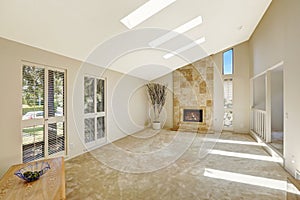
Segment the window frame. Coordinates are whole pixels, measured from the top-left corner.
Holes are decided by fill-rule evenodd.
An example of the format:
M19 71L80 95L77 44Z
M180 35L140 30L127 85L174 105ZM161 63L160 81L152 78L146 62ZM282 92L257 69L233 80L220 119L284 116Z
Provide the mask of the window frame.
M228 49L223 51L222 56L222 76L223 84L226 79L231 79L232 81L232 108L225 108L225 105L224 103L224 107L223 126L223 130L228 131L233 131L234 129L234 69L235 71L234 62L234 57L235 59L234 52L234 48L230 48ZM231 61L232 65L231 74L224 74L225 70L224 54L228 52L231 51L232 53L231 57L232 59ZM232 125L230 126L224 126L225 121L224 120L226 111L230 111L232 114ZM223 93L224 91L224 83L223 85ZM225 104L225 97L224 95L224 102Z
M83 105L83 115L84 113L83 121L83 142L87 150L92 149L99 146L99 145L106 144L107 142L107 83L106 78L98 77L88 74L84 74L83 79L83 98L84 100L85 89L84 84L85 86L85 78L90 78L94 79L94 91L93 89L94 95L94 112L90 113L85 113L85 109ZM85 139L85 119L89 119L91 118L95 119L94 120L94 135L95 139L94 141L86 142ZM103 91L104 96L103 101L104 99L104 106L103 111L98 112L97 109L97 80L103 80L104 85L103 87L104 93ZM97 120L100 116L104 118L104 137L98 139L97 136Z
M21 124L22 156L22 160L24 163L23 148L23 129L31 127L43 126L43 131L44 153L43 157L37 158L32 161L51 158L59 156L68 156L68 146L67 139L68 141L67 132L67 70L61 68L49 66L41 64L33 63L26 61L22 61L22 71L24 66L32 66L32 67L44 69L44 86L43 90L44 94L44 101L43 118L39 118L26 120L21 119ZM49 85L48 87L49 81L49 71L60 72L64 73L63 100L63 116L53 116L49 117L48 109ZM61 121L64 125L64 150L49 155L49 124L57 123L61 123ZM25 162L31 162L32 160L29 160ZM23 72L22 74L22 82L23 80ZM22 97L23 95L23 89L22 91ZM33 145L36 143L32 143ZM23 88L23 82L22 85ZM22 111L23 113L23 108Z

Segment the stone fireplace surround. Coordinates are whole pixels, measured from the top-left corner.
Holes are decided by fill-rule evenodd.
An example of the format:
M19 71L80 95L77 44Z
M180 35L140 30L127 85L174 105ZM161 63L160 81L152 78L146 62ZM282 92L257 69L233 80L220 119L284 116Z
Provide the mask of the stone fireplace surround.
M207 57L186 66L178 69L173 72L173 116L173 129L182 131L186 131L203 133L207 133L211 131L213 126L213 102L214 63L211 57ZM192 109L196 110L201 109L203 113L203 122L185 121L183 119L183 109Z

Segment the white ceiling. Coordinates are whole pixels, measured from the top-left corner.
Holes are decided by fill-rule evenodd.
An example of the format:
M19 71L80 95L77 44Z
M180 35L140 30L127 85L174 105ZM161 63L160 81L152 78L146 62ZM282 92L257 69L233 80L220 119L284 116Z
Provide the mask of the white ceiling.
M240 43L248 40L270 4L272 0L178 0L169 6L136 27L130 32L119 20L146 2L148 0L112 0L108 1L100 0L25 0L0 0L0 36L9 39L73 58L93 63L103 67L108 67L114 70L129 74L148 80L152 80L188 63L200 59L206 55L210 55ZM200 15L203 19L203 23L189 31L184 35L161 46L159 50L146 48L145 44L158 37L162 34L183 24ZM185 45L189 42L204 36L207 41L192 50L184 52L181 56L185 59L176 56L167 60L161 57L169 50L175 50ZM101 60L109 51L112 55ZM142 28L156 28L143 31ZM135 40L143 40L140 44ZM108 57L112 60L107 61Z

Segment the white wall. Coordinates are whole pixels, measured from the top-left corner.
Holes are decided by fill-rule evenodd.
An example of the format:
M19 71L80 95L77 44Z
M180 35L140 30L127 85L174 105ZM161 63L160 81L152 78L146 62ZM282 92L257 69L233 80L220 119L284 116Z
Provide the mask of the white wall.
M286 24L286 34L284 52L285 52L284 67L284 107L285 113L287 117L284 123L284 131L285 135L284 140L285 144L284 149L285 162L287 169L291 171L293 175L295 169L300 170L300 147L299 143L300 139L299 129L300 101L300 94L299 90L300 80L299 76L300 74L299 59L300 45L300 28L299 24L300 18L300 1L296 0L290 0L282 2L288 7L285 11L285 15L287 15Z
M253 73L252 75L256 75L264 71L283 60L284 54L284 43L283 39L285 34L286 25L285 20L285 5L289 0L273 0L267 11L264 16L262 21L259 24L254 33L251 37L250 41L251 53L250 53L253 57L252 61L253 65L252 69Z
M250 128L249 123L250 95L249 97L250 91L250 86L249 82L250 72L250 65L249 46L248 41L240 44L233 47L234 55L234 60L233 89L233 113L234 117L233 122L233 131L241 133L249 133ZM220 72L222 72L222 52L219 53L212 56ZM223 99L215 98L215 101L223 101Z
M265 75L261 75L253 80L253 104L252 106L257 109L264 110L266 110L266 90Z
M275 70L271 72L271 125L272 131L283 131L283 84L283 71L281 70Z
M299 143L300 139L299 129L300 101L300 94L299 90L300 80L299 76L300 72L299 62L300 42L300 28L299 24L300 18L300 0L273 0L268 10L253 35L250 41L251 53L253 56L253 71L254 75L259 73L279 62L284 61L284 113L285 117L284 121L284 150L285 168L293 174L296 169L300 171L300 147Z
M0 176L7 170L10 165L22 162L22 138L21 129L22 107L22 60L67 69L67 143L73 145L68 145L68 158L81 154L85 148L79 136L83 134L83 75L88 74L98 76L102 75L103 69L95 66L87 65L81 66L82 63L76 60L28 46L0 38L0 89L2 96L0 103L0 127L2 139L0 141ZM106 70L102 76L107 79L107 133L109 142L116 140L134 132L142 129L147 118L147 102L145 90L140 87L146 82L143 80L112 71ZM115 110L113 110L114 105L118 105ZM122 119L121 124L119 120Z

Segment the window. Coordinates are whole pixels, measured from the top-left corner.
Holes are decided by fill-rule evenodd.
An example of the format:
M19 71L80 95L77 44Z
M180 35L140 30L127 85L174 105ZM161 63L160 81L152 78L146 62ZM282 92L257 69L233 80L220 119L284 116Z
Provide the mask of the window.
M233 116L233 110L232 112L233 104L233 82L232 78L225 78L224 81L224 110L225 108L224 115L224 127L230 128L231 126L232 128Z
M87 147L92 147L104 141L106 136L105 131L105 80L86 76L84 78L84 127L85 125L84 132L84 140Z
M233 49L226 50L228 51L223 52L223 73L224 77L223 78L224 87L224 129L228 130L232 130L233 120L233 81L232 77L233 73Z
M233 74L233 49L231 49L229 50L224 52L223 55L223 74L225 75L229 75Z
M35 160L48 157L54 155L65 155L65 76L65 71L43 66L39 66L28 64L23 65L22 72L23 77L22 82L22 114L23 112L22 121L22 138L23 160L24 163Z
M227 108L232 108L233 102L232 104L233 96L233 89L232 78L227 78L229 79L224 79L224 106L225 110Z

